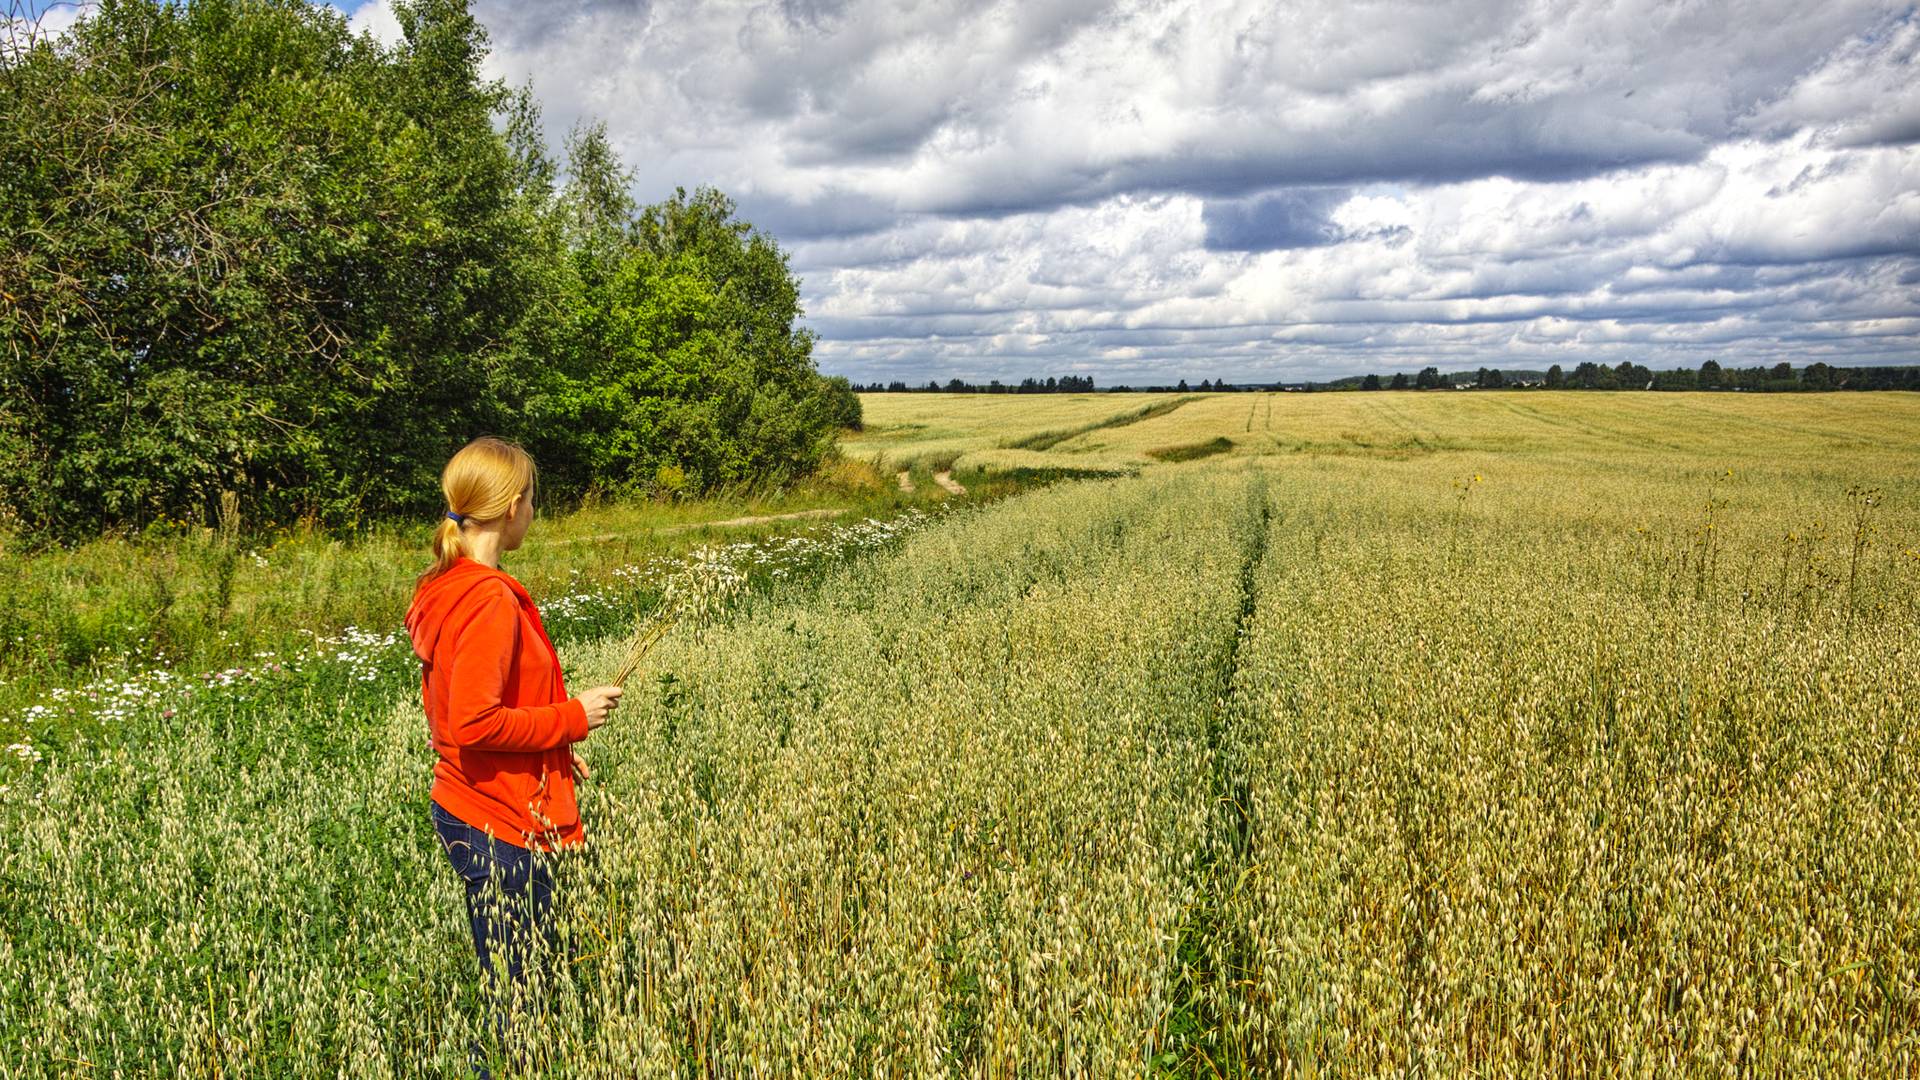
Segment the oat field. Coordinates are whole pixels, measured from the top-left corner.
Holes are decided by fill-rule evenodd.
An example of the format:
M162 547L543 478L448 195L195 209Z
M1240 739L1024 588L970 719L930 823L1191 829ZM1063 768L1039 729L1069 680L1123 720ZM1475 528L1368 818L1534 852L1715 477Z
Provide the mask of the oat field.
M930 462L963 470L1056 469L1100 473L1130 472L1160 464L1231 454L1297 464L1335 458L1468 463L1492 458L1577 466L1604 457L1665 471L1699 454L1722 466L1817 469L1826 457L1835 476L1854 469L1862 480L1912 478L1911 453L1920 437L1920 400L1910 394L1796 395L1435 391L1431 392L1048 395L864 394L865 431L842 445L847 455L892 469Z
M612 722L581 747L596 771L582 795L591 849L559 868L571 951L502 1044L488 1030L458 893L426 818L429 757L406 646L378 636L220 690L134 698L109 734L0 761L0 1076L463 1076L476 1038L506 1076L1169 1076L1908 1075L1920 1070L1920 402L1898 395L1351 394L1040 399L869 395L867 433L846 448L888 464L1113 471L842 538L842 554L763 574L713 627L665 639ZM561 642L575 686L611 675L626 642L616 630Z

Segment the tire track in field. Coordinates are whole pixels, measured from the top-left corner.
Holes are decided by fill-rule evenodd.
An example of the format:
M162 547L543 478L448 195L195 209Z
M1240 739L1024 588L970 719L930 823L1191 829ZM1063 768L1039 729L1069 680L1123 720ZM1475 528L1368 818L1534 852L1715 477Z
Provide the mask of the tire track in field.
M1151 404L1143 408L1063 431L1047 432L1001 443L1002 448L1044 451L1070 439L1095 431L1125 426L1166 415L1190 402L1198 399L1198 395L1189 395Z
M1241 564L1233 631L1217 665L1213 708L1205 718L1207 748L1212 764L1208 795L1211 809L1207 845L1195 867L1196 897L1190 916L1179 932L1178 963L1163 1053L1171 1053L1179 1063L1162 1073L1203 1075L1200 1069L1225 1067L1217 1035L1230 1019L1224 1012L1232 1004L1231 983L1253 960L1250 943L1232 924L1224 910L1224 900L1245 881L1251 844L1250 779L1241 748L1245 741L1233 730L1253 717L1237 701L1234 691L1242 654L1258 604L1260 574L1266 560L1274 510L1264 478L1249 490L1249 511L1253 532Z
M1682 454L1693 452L1686 447L1647 435L1607 427L1587 419L1583 422L1568 418L1553 418L1537 408L1504 401L1504 406L1517 416L1551 427L1576 432L1598 441L1629 449L1640 449L1651 446Z
M1379 417L1388 424L1401 430L1416 450L1431 451L1436 449L1435 443L1441 442L1440 437L1435 431L1422 429L1397 405L1384 400L1376 399L1369 403ZM1433 438L1432 444L1428 440L1429 436Z
M1244 718L1239 711L1231 707L1244 644L1249 637L1251 621L1257 608L1260 572L1266 560L1273 514L1270 496L1263 478L1251 493L1249 500L1257 504L1257 512L1252 515L1254 532L1242 565L1239 581L1239 605L1235 619L1233 637L1219 675L1216 698L1218 703L1208 729L1209 744L1216 756L1215 793L1221 800L1215 806L1228 808L1230 846L1239 862L1245 863L1248 835L1247 791L1249 783L1243 771L1232 777L1221 764L1226 731Z
M1731 411L1710 408L1684 401L1673 401L1669 407L1721 425L1731 421L1761 432L1777 435L1784 433L1826 440L1846 447L1873 448L1882 445L1883 440L1870 436L1853 433L1842 423L1829 428L1811 427L1782 420L1751 416Z

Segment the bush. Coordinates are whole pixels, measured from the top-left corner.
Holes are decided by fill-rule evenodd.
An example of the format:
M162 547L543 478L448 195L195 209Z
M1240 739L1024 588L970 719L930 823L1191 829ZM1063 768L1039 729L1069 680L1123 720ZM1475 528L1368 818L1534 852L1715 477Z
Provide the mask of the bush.
M543 464L543 494L564 504L592 490L649 490L664 467L678 468L690 490L786 481L817 466L847 413L815 371L787 258L773 240L736 219L726 196L705 189L635 212L624 174L597 126L576 131L559 191L530 94L479 78L486 36L462 0L413 0L398 5L405 40L390 49L351 33L337 10L292 1L106 4L66 35L0 58L0 293L0 513L30 541L72 540L169 517L211 522L222 490L242 492L251 522L356 526L376 517L434 511L439 467L461 443L486 432L521 439Z
M836 427L857 432L863 430L863 413L861 403L847 378L839 376L823 378L824 386L823 391L831 421Z

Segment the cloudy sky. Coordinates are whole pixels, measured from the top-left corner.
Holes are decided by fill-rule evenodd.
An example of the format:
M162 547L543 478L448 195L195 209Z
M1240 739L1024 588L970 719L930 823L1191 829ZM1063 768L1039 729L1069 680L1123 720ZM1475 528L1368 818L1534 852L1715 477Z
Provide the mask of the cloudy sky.
M1631 0L1622 3L1088 0L778 0L762 3L476 0L492 38L491 73L535 87L555 143L577 117L603 118L647 201L681 185L716 184L793 254L823 370L863 381L1091 373L1101 385L1183 378L1299 379L1418 369L1637 361L1651 365L1920 362L1920 19L1914 6L1855 0ZM343 6L377 36L396 32L386 0Z

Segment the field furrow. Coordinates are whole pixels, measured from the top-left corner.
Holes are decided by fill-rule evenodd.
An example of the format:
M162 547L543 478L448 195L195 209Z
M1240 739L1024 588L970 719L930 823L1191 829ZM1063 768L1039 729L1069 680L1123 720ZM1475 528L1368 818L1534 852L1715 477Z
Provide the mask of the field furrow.
M1232 1019L1215 1030L1226 1071L1536 1075L1542 1072L1884 1074L1913 1071L1920 1020L1920 845L1920 773L1905 750L1920 733L1909 678L1871 658L1911 655L1917 646L1911 575L1896 571L1875 584L1875 619L1852 618L1856 596L1800 607L1790 590L1733 598L1691 591L1691 568L1656 559L1649 576L1613 576L1592 567L1648 556L1557 523L1471 506L1452 521L1410 491L1386 491L1364 508L1318 498L1281 514L1236 690L1237 707L1258 721L1233 726L1250 776L1248 877L1223 916L1244 934L1251 968L1222 972L1215 988ZM1463 535L1440 550L1427 540L1450 529Z

